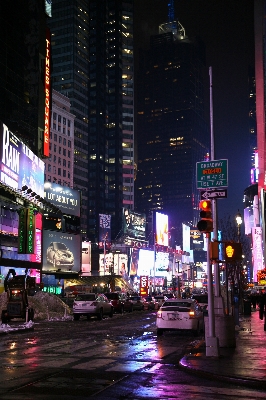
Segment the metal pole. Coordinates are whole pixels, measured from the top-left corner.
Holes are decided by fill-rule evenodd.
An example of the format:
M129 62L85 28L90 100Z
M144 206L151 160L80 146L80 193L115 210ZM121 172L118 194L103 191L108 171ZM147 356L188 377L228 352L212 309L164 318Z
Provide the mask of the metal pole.
M213 121L213 106L212 85L212 67L209 67L210 85L210 120L211 142L211 151L210 158L211 160L215 160L215 142L214 138ZM218 240L218 236L217 215L217 203L216 199L213 199L212 202L213 225L213 238L214 240ZM217 262L214 265L214 270L215 292L215 297L219 297L220 295L220 281L219 266Z
M154 232L154 260L153 271L154 277L153 275L154 283L153 281L154 295L155 293L156 287L155 282L155 278L156 262L156 239L155 241L156 237L156 235Z
M106 242L104 238L104 275L105 277L106 267L106 244L105 246Z
M206 233L207 256L207 267L208 283L207 281L208 287L208 306L209 326L209 336L214 338L215 334L215 328L214 309L213 288L212 263L211 265L210 260L209 248L210 238L210 234Z

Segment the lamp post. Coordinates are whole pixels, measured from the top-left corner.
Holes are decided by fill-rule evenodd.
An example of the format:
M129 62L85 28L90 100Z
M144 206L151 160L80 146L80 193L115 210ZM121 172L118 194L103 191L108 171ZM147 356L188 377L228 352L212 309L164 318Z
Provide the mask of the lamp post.
M240 242L240 227L242 223L242 217L239 211L239 210L238 208L238 213L236 215L237 231L238 238L238 242Z
M234 313L235 325L239 325L239 313L240 301L241 297L240 290L241 285L240 284L241 275L240 271L241 265L240 267L236 269L237 279L238 281L237 288L234 287L233 289L235 293L234 294L234 302L233 300L234 306ZM236 218L237 228L238 243L240 243L240 229L242 222L242 217L238 208L238 211L235 218Z

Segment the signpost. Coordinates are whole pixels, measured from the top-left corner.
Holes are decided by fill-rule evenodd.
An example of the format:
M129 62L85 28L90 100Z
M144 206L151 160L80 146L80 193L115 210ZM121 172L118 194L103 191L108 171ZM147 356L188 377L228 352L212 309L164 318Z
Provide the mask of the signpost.
M224 159L222 160L202 161L196 163L197 185L197 189L217 188L221 188L228 187L228 160Z
M222 198L227 198L227 189L211 189L209 190L201 191L201 199L203 200L207 199Z

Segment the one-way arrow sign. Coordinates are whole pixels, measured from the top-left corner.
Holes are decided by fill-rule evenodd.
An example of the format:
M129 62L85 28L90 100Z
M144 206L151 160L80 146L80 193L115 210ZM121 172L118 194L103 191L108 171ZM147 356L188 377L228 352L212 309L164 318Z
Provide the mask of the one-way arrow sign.
M201 191L201 198L202 200L207 199L226 198L227 198L227 189L215 189L211 190Z

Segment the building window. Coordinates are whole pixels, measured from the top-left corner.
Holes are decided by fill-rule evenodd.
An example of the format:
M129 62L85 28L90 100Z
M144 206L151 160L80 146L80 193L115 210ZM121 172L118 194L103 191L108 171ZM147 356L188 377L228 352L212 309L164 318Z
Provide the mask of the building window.
M63 159L63 166L66 167L66 161L67 160Z
M64 138L63 141L63 145L66 145L66 138Z
M68 120L68 127L71 127L71 122L72 121Z
M61 122L61 115L58 115L58 122L62 123Z
M66 125L66 118L63 117L63 124Z
M68 130L68 136L70 136L70 130Z
M61 125L58 125L58 131L61 132Z
M71 166L71 163L72 162L68 161L68 168L72 167Z
M54 111L53 115L53 119L56 120L57 116L57 115Z
M63 155L66 156L66 149L63 148Z
M56 155L54 155L54 162L56 162Z
M48 164L48 172L51 172L51 164Z
M54 152L58 151L57 150L57 147L58 146L54 145Z
M61 150L62 150L61 146L59 146L59 154L61 154Z
M57 134L54 134L54 141L57 142Z
M63 170L63 177L66 177L66 170Z
M66 130L65 131L65 127L63 127L63 134L65 134Z
M58 164L61 165L61 157L58 157Z
M53 123L53 129L56 130L56 125L57 124Z
M62 143L62 138L63 137L59 136L59 143Z
M58 168L58 175L61 176L61 168Z
M70 158L71 157L71 153L68 149L68 157Z
M71 142L72 141L68 140L68 147L71 148Z

